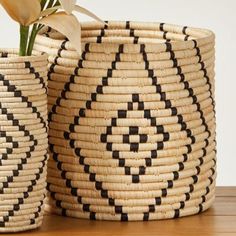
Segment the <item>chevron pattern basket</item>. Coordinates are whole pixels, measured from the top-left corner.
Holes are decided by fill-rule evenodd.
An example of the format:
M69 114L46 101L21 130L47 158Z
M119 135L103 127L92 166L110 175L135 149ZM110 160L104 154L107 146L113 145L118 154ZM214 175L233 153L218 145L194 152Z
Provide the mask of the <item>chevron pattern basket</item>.
M85 23L82 27L83 54L80 58L70 43L55 31L45 29L37 39L35 49L49 53L49 126L50 158L48 166L48 189L50 193L47 202L47 209L55 213L73 217L102 220L130 221L175 218L199 213L206 210L212 205L214 198L216 171L215 121L214 102L214 34L208 30L177 26L161 23L119 22L109 22L105 27L95 23Z
M18 50L10 50L0 49L0 232L15 232L33 229L39 227L42 223L44 204L43 205L46 195L46 178L47 150L48 146L47 131L47 56L37 52L34 56L28 57L17 57Z

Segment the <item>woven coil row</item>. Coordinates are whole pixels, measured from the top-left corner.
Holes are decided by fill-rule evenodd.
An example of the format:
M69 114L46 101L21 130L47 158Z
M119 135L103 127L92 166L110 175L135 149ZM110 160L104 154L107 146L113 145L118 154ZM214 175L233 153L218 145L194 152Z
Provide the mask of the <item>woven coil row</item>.
M69 42L56 32L46 28L37 39L35 49L49 53L49 131L50 153L48 168L47 187L50 193L47 202L47 209L55 213L73 217L93 219L127 221L174 218L198 213L209 208L213 202L215 189L216 167L214 94L214 36L211 31L160 23L109 22L105 27L95 23L85 23L82 27L83 53L81 59Z
M15 232L33 229L39 227L42 222L44 203L46 195L46 172L48 140L47 133L47 56L37 53L31 57L18 57L16 50L7 50L1 49L0 52L0 232Z

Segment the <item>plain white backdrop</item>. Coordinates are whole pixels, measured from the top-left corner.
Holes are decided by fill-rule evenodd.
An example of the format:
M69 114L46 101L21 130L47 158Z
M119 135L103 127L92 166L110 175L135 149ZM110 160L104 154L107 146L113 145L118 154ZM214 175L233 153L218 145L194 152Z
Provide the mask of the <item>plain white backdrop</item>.
M217 119L218 163L218 173L217 186L225 185L227 186L236 185L236 106L234 102L236 102L236 79L235 75L236 67L236 0L167 0L82 0L78 0L77 3L89 9L105 20L124 20L147 21L153 21L208 28L214 31L216 35L216 103ZM0 47L18 47L18 25L10 20L2 8L0 8ZM88 20L88 18L78 15L81 20Z

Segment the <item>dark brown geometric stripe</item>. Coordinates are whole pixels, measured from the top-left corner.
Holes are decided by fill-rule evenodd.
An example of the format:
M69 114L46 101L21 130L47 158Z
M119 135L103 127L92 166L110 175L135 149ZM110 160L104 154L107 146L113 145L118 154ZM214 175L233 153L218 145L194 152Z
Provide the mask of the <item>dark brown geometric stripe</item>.
M64 88L61 92L60 96L57 98L56 103L52 106L51 110L48 115L49 123L52 121L52 115L56 113L56 109L57 105L61 105L60 104L61 99L65 98L65 95L66 91L69 91L69 85L72 83L74 83L74 75L71 75L69 82L67 82L64 84ZM54 68L57 64L57 59L61 57L61 52L62 50L66 50L65 45L68 41L67 39L62 42L61 46L58 51L57 56L55 59L55 63L53 63L49 69L48 74L48 80L51 80L50 75L54 72Z

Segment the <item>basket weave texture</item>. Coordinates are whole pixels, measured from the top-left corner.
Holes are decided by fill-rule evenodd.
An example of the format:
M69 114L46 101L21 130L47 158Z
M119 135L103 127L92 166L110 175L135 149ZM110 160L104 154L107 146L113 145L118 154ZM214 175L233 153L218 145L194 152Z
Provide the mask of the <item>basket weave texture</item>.
M208 30L158 23L122 22L109 22L105 27L95 22L82 24L82 43L83 53L80 58L70 42L58 33L50 29L44 29L37 38L35 49L49 53L49 95L48 99L50 156L48 166L48 187L47 209L54 213L67 216L90 219L126 221L149 220L173 218L200 213L211 206L214 199L216 172L216 159L214 93L214 34Z
M13 49L0 49L0 232L16 232L34 229L38 227L42 224L45 198L46 198L46 181L47 161L48 157L47 150L48 146L47 119L47 55L37 52L31 57L21 57L17 56L17 51Z

